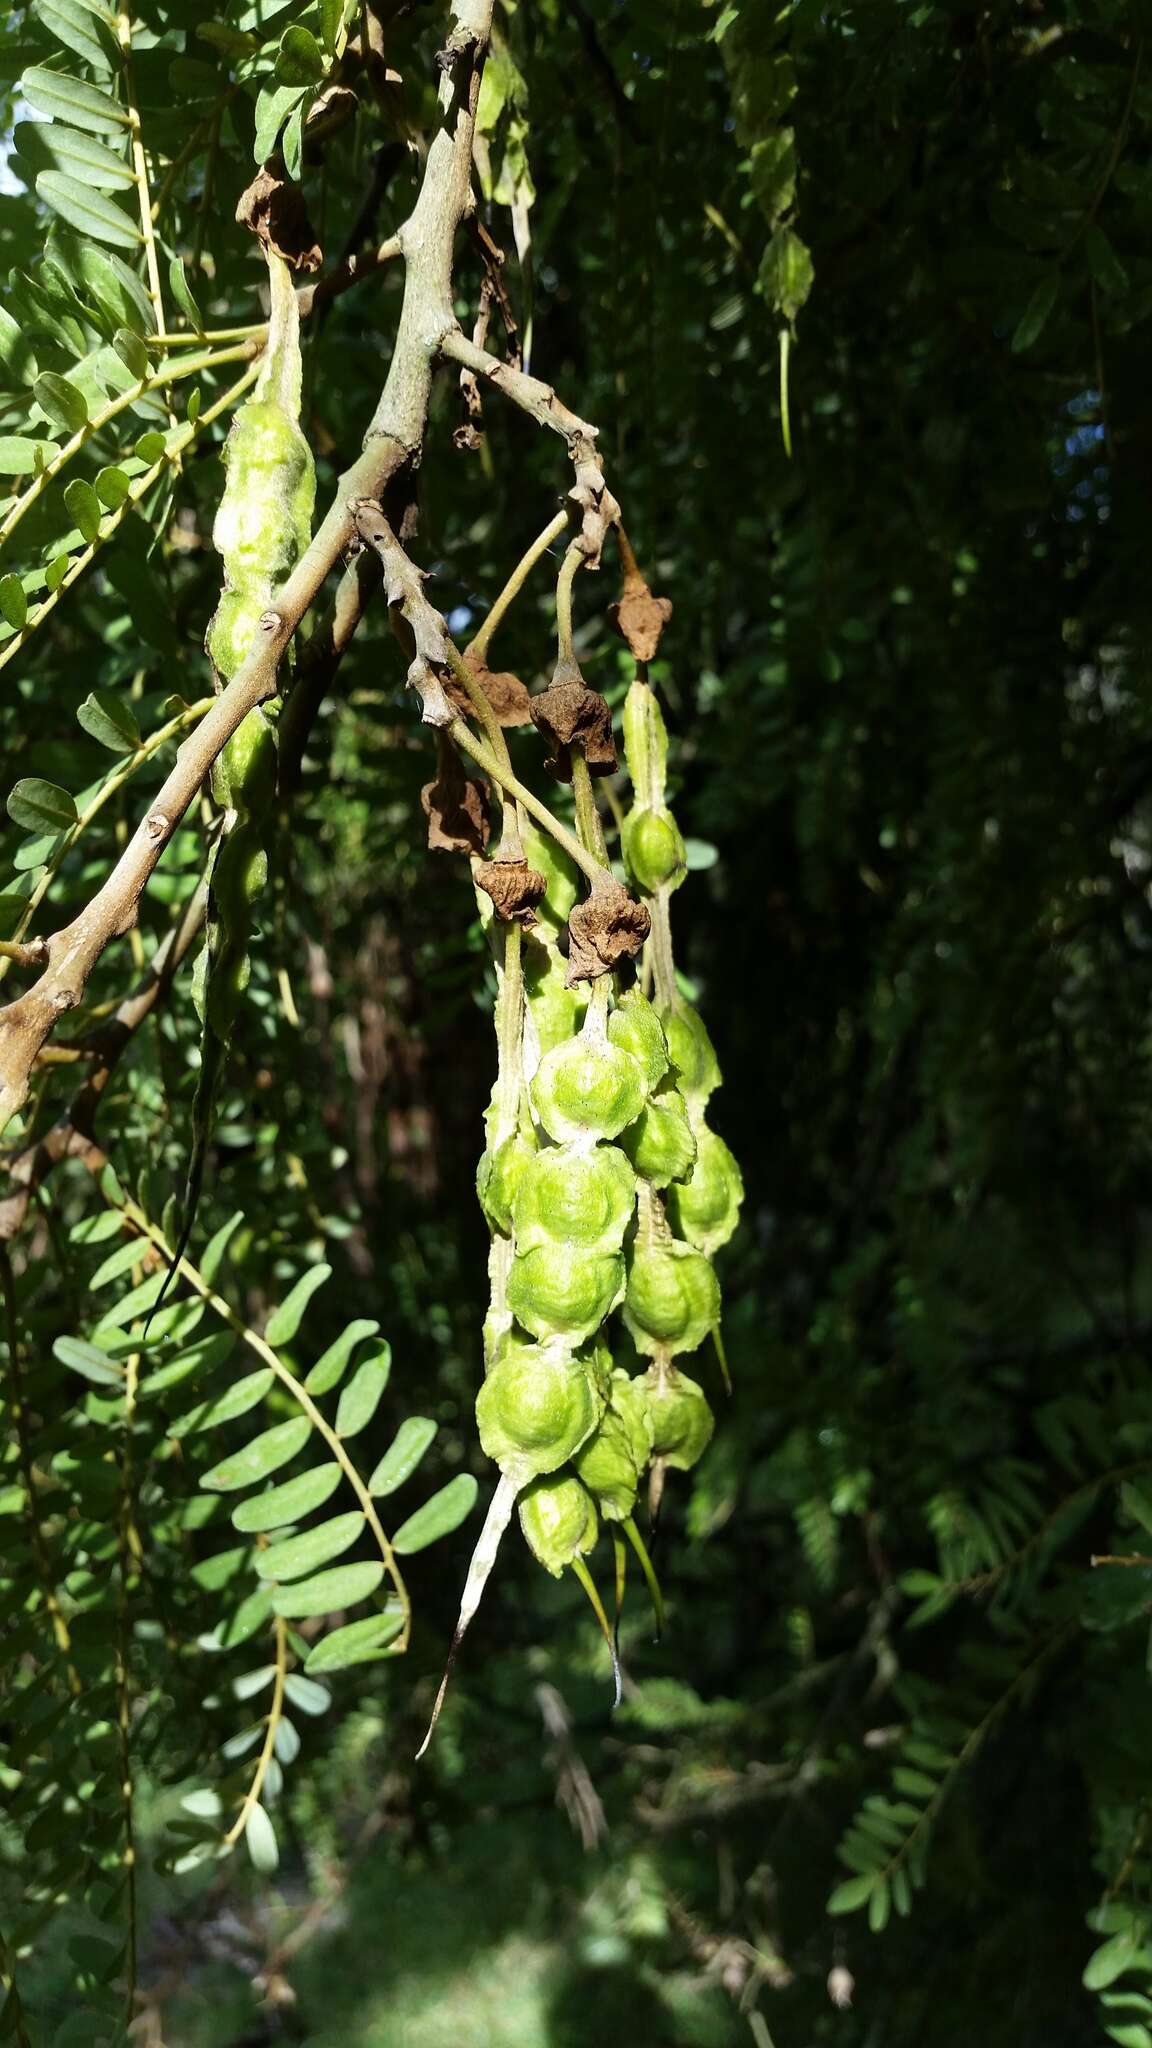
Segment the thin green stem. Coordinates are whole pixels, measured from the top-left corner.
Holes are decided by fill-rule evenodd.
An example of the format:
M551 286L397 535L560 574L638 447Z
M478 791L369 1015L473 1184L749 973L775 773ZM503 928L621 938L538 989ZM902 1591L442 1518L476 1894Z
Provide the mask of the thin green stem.
M637 1557L648 1588L653 1610L657 1640L663 1635L665 1624L665 1613L662 1592L650 1555L633 1517L628 1516L623 1523L624 1531Z
M562 511L558 512L527 549L488 612L479 629L470 642L468 651L474 654L480 663L485 663L489 646L496 631L518 594L535 564L567 527L569 515Z
M586 759L578 743L571 748L571 765L577 827L580 838L589 853L598 858L601 867L608 867L607 847Z
M126 5L117 10L116 31L122 54L122 73L132 155L133 171L137 190L149 296L152 305L157 334L163 336L166 325L151 201L148 169L141 136L141 127L132 78L131 52L132 48L131 13Z
M585 849L578 838L563 825L540 799L510 771L506 769L489 748L473 734L462 718L454 718L446 729L455 744L468 754L503 789L518 800L528 812L566 852L590 882L599 882L605 871L605 863L595 860Z
M670 891L663 885L650 900L652 923L649 944L652 962L655 993L658 1006L673 1007L678 999L670 920Z
M576 667L573 645L573 624L572 597L574 580L585 558L578 543L573 543L566 552L557 576L556 591L556 613L559 668Z
M615 1689L614 1705L619 1706L622 1695L621 1671L615 1640L600 1596L585 1560L578 1556L571 1560L571 1568L584 1590L593 1610L610 1653L612 1664Z
M217 350L203 349L198 355L166 364L125 392L118 393L84 423L46 464L43 470L13 503L0 524L0 544L6 541L31 507L79 451L109 422L144 397L174 381L251 356L252 350L249 342L244 345Z
M224 1838L225 1847L231 1848L243 1835L254 1807L259 1803L266 1775L274 1754L276 1738L283 1713L288 1651L288 1630L283 1618L275 1614L273 1621L275 1644L275 1665L272 1697L266 1720L265 1734L251 1783L243 1799L236 1819Z

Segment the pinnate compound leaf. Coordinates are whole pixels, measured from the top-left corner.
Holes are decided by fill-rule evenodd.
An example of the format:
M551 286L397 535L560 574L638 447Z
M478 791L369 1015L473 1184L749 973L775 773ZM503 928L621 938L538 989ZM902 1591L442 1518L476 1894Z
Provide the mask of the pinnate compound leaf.
M437 1435L438 1425L427 1417L411 1416L402 1423L390 1445L371 1476L368 1489L374 1496L383 1497L398 1489L414 1472Z
M379 1586L384 1574L383 1562L370 1560L335 1567L294 1584L277 1588L273 1602L275 1611L283 1617L294 1619L315 1617L349 1607L370 1596Z
M223 1460L200 1478L200 1486L210 1491L231 1491L255 1484L279 1469L302 1449L312 1430L307 1417L298 1417L276 1425L260 1435L240 1451Z
M299 1578L312 1573L342 1554L361 1535L365 1517L358 1511L350 1511L259 1552L255 1561L259 1578L284 1581Z
M472 1510L477 1497L478 1485L473 1475L461 1473L455 1477L403 1523L392 1539L392 1549L403 1556L413 1554L454 1531Z

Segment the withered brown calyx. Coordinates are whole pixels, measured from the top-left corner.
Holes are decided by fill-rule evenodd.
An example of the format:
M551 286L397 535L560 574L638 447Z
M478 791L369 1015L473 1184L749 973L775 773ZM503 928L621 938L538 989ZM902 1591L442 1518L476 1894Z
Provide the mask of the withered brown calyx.
M487 787L483 782L466 776L455 748L441 734L438 738L438 772L436 780L421 789L421 804L428 821L428 845L430 849L471 854L481 854L487 845L490 828L486 807Z
M491 897L498 918L505 922L518 922L530 929L536 922L536 906L543 897L546 887L545 877L529 866L527 860L523 857L512 860L495 859L478 863L472 871L475 885Z
M645 664L655 658L664 626L672 615L672 600L654 595L639 570L630 570L625 575L620 601L609 606L609 615L637 661Z
M519 677L513 672L492 670L468 648L463 655L464 662L486 695L501 726L512 727L527 725L532 722L532 700L529 692ZM466 691L454 676L447 683L448 694L454 706L465 717L476 719L476 709Z
M569 919L569 961L566 982L569 988L584 980L593 980L614 970L621 962L638 956L652 925L648 909L633 898L617 880L606 873L593 884L587 898L573 909Z
M572 776L570 750L574 743L580 746L591 773L601 775L613 772L618 766L610 709L601 694L587 688L582 680L561 680L531 700L531 717L550 744L551 754L545 766L561 780L570 781Z
M236 209L236 220L251 230L262 244L272 249L293 270L310 273L320 269L324 255L315 235L301 188L287 177L282 158L272 157L264 164L241 196Z

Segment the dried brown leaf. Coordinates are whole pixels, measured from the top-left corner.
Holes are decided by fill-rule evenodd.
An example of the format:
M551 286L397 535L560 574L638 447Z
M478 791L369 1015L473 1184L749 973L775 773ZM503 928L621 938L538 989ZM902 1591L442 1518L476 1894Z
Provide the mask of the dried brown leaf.
M238 201L235 217L295 270L307 272L318 270L323 263L323 253L315 235L301 188L289 179L280 159L274 158L261 167Z
M545 893L546 881L544 876L529 866L524 857L513 860L496 859L479 863L472 869L475 885L491 897L498 917L505 922L517 921L529 928L536 924L535 908Z
M573 909L569 921L569 960L566 980L569 987L612 971L622 962L637 956L650 930L651 920L647 908L632 897L617 880L606 874L594 883L587 898Z
M646 663L655 658L664 626L672 614L673 607L670 599L654 596L643 576L635 572L626 574L620 600L609 607L609 614L637 662Z
M570 749L574 744L580 748L592 774L612 773L618 765L610 710L602 695L588 689L581 680L561 680L530 700L531 717L548 741L552 751L545 765L562 780L571 781Z

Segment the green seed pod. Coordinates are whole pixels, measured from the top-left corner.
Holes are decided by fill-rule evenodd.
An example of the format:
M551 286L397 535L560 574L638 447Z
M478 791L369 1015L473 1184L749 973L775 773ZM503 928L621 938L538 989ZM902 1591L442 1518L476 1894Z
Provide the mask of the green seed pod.
M680 1087L692 1107L702 1106L721 1080L719 1064L709 1036L699 1013L681 997L675 1003L662 1009L660 1013L671 1059Z
M643 1382L653 1435L653 1455L675 1469L688 1471L697 1463L713 1435L714 1419L708 1402L699 1384L677 1369L652 1366Z
M697 1154L697 1143L683 1095L672 1083L665 1083L650 1098L638 1119L622 1136L621 1143L637 1173L653 1187L664 1188L672 1181L682 1180L692 1172Z
M556 1046L543 1057L530 1089L533 1106L542 1126L558 1142L615 1138L636 1118L644 1104L645 1091L643 1071L634 1056L605 1040L598 1044L583 1031L577 1038Z
M541 1056L572 1039L579 1030L586 1011L587 993L566 987L566 963L555 947L542 943L535 934L525 934L523 942L523 973L528 1022Z
M557 930L564 925L580 894L579 873L574 863L550 834L542 832L530 822L520 828L523 848L529 867L544 875L546 884L545 896L537 907L539 913L545 913Z
M672 813L665 809L636 807L624 818L622 830L622 852L631 878L641 893L654 894L662 887L676 888L687 873L685 845Z
M526 1488L519 1501L519 1516L524 1537L538 1562L555 1577L559 1578L563 1570L594 1547L598 1532L596 1507L590 1495L577 1478L566 1476L557 1480L539 1480Z
M695 1350L720 1319L720 1289L712 1268L704 1255L685 1243L674 1240L645 1247L635 1245L631 1254L624 1305L624 1318L639 1351L650 1356L662 1351L674 1354Z
M506 1236L511 1235L514 1202L525 1173L536 1158L536 1147L518 1131L494 1148L487 1147L478 1165L476 1186L480 1204L491 1226Z
M620 1299L625 1279L622 1257L589 1252L582 1248L555 1243L541 1245L515 1257L508 1281L507 1298L509 1308L518 1321L538 1339L561 1335L576 1345L592 1336Z
M531 1156L523 1171L512 1204L517 1251L524 1254L539 1246L560 1242L579 1247L585 1252L618 1253L635 1206L635 1175L624 1153L613 1145L597 1145L591 1152L568 1147L547 1147Z
M644 1073L646 1087L650 1091L656 1088L668 1072L670 1061L663 1029L654 1007L638 988L634 987L620 998L609 1019L608 1034L612 1043L631 1053L638 1061Z
M593 1495L604 1518L623 1522L633 1510L641 1477L651 1458L653 1435L644 1382L617 1370L612 1375L608 1404L598 1426L573 1459L575 1471Z
M688 1179L669 1192L668 1215L678 1235L709 1256L728 1241L736 1229L744 1191L740 1169L730 1149L720 1137L701 1123L697 1131L697 1159Z
M492 1368L477 1396L476 1411L479 1436L484 1453L518 1483L559 1469L595 1429L604 1404L588 1360L578 1360L560 1348L532 1345L512 1340L500 1362Z

